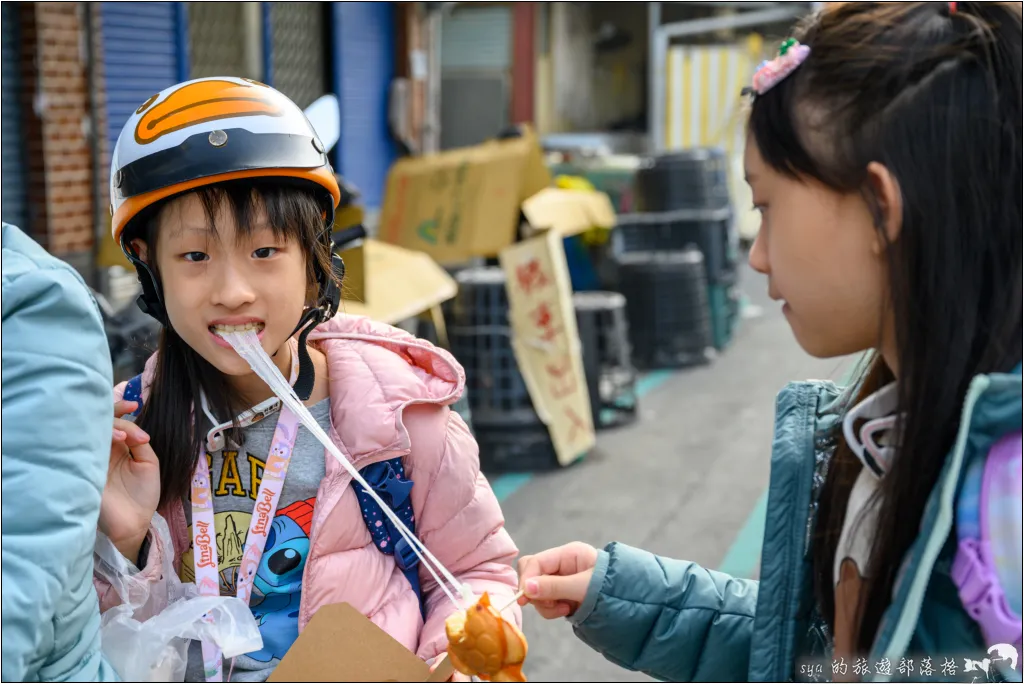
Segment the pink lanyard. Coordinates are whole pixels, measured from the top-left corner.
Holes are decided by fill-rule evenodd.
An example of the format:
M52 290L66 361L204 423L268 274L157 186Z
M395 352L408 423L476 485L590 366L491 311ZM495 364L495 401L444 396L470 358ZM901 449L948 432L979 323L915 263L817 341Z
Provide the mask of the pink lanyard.
M237 572L237 597L249 604L255 578L279 501L296 438L299 422L298 418L286 407L282 407L257 495L240 566ZM205 444L201 450L199 461L191 484L192 512L192 536L196 584L202 596L220 596L219 567L210 473ZM205 674L208 682L223 682L223 659L220 649L214 644L204 640L202 647Z

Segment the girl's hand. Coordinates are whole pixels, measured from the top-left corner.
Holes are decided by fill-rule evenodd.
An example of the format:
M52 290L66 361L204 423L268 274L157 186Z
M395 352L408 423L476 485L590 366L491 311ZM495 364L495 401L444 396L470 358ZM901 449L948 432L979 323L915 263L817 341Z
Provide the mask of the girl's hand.
M107 480L102 497L98 527L127 559L138 564L138 556L160 498L159 462L148 442L150 438L138 425L120 418L138 408L136 402L118 401L114 406L115 416Z
M580 542L574 542L564 546L547 550L535 555L521 558L519 562L520 589L525 595L518 600L520 605L533 604L539 614L546 619L553 619L572 615L584 600L599 553L593 546Z

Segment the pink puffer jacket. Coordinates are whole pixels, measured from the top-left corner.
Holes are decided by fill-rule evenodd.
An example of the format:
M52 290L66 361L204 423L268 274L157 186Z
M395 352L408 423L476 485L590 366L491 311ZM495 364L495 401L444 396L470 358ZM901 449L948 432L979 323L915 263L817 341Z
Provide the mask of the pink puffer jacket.
M513 566L518 550L505 529L501 508L479 467L478 446L462 419L447 407L462 395L465 372L450 354L398 329L363 318L341 314L318 327L308 338L325 352L329 366L332 427L331 437L358 470L379 460L403 456L407 475L414 483L412 497L418 536L439 561L478 595L488 591L499 606L509 602L517 591L517 576ZM429 661L447 649L444 620L456 610L425 568L419 568L428 618L423 622L415 594L392 556L381 553L373 544L361 514L349 473L327 454L326 475L319 488L311 529L311 548L303 580L299 624L300 632L320 606L343 602L351 604L421 658ZM178 501L161 512L171 530L175 568L189 543L183 505ZM159 555L168 550L154 544L141 577L158 583ZM97 580L102 610L119 602L116 594ZM143 377L143 394L148 394L154 360L150 359ZM521 611L516 605L505 614L521 625ZM124 384L114 389L117 399L123 394Z

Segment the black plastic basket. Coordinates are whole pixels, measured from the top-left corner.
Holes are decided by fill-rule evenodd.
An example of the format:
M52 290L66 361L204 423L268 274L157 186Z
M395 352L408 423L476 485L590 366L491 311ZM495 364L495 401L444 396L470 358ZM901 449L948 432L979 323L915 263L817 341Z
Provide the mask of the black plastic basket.
M500 267L480 267L461 271L456 276L460 291L449 307L447 334L452 353L464 368L466 376L466 397L473 424L473 431L480 447L481 467L487 472L539 470L557 466L557 457L547 427L536 412L512 347L512 331L508 319L508 304L505 273Z
M636 371L631 360L625 297L621 293L597 291L574 294L573 299L582 350L583 362L589 393L595 428L600 429L622 425L635 419L637 410Z
M515 357L511 342L511 329L497 326L449 327L448 334L452 352L465 369L467 389L465 395L472 420L473 432L479 444L481 468L486 472L539 470L557 466L557 457L548 430L536 411Z
M487 416L493 416L498 420L512 412L525 409L532 410L532 402L515 357L511 342L512 333L509 327L452 327L448 332L453 354L465 369L467 390L471 410L476 426L488 422Z
M466 327L481 326L508 326L508 314L509 306L506 287L506 276L502 268L495 266L485 266L465 269L455 273L455 279L458 284L458 294L446 306L446 319L450 325Z
M730 205L727 168L728 159L724 150L720 148L694 148L662 154L648 159L638 172L636 178L637 212L661 212L685 209L718 209Z
M554 470L559 467L556 450L547 427L541 423L518 425L488 425L477 428L476 437L479 448L481 468L485 473L521 472Z
M633 252L649 252L680 251L692 247L698 248L704 256L705 271L709 284L718 284L728 282L735 278L737 267L736 259L730 246L730 235L734 218L732 208L727 207L711 210L685 210L657 213L630 214L620 216L616 227L612 232L612 252L617 256Z
M630 339L634 364L642 369L683 367L708 363L714 356L712 331L703 256L697 248L674 252L639 252L622 254L619 258L620 290L626 297Z

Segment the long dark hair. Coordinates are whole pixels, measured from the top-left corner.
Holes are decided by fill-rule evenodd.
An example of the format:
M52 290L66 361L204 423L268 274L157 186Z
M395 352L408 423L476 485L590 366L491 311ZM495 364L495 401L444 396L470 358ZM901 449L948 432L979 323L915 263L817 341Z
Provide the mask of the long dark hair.
M245 408L223 375L211 364L187 345L171 326L166 325L159 341L154 379L137 424L150 435L150 443L160 461L161 508L187 495L205 435L203 428L205 417L198 404L201 391L205 392L212 412L219 417L234 417ZM308 247L306 263L311 304L317 299L314 263L330 274L330 249L321 237L324 227L324 208L322 199L314 192L299 187L266 180L236 180L193 190L202 203L210 229L216 233L215 218L223 206L234 214L239 239L251 233L258 210L264 210L269 224L278 238L293 240ZM140 237L147 243L149 264L158 276L156 248L160 219L166 206L166 202L154 208L139 220ZM238 444L242 439L236 426L231 435Z
M809 58L792 76L753 102L748 128L767 164L794 179L813 179L839 192L861 193L873 213L882 238L880 207L866 182L866 168L872 160L883 164L897 180L902 197L902 230L887 248L891 312L895 318L901 423L898 454L879 487L879 521L869 559L870 584L861 603L857 648L868 653L891 595L895 576L916 535L924 507L957 433L960 407L975 374L1011 370L1022 357L1022 24L1020 3L959 2L952 12L949 3L850 3L838 3L814 14L799 26L793 36L812 49ZM834 622L833 562L850 492L860 464L841 438L822 494L813 550L816 594L825 620ZM861 380L861 397L895 379L879 355Z

